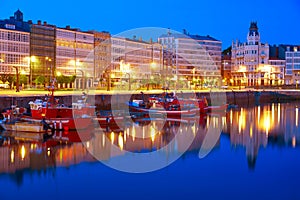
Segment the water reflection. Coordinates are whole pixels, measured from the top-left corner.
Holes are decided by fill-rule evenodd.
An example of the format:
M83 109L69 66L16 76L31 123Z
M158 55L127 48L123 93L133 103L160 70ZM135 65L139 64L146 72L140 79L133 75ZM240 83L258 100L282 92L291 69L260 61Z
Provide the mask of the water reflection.
M57 132L54 137L44 141L42 136L36 134L22 133L2 133L0 140L0 174L11 174L26 170L37 171L50 170L55 171L55 167L67 167L84 162L94 162L98 161L88 152L93 152L98 155L97 159L106 160L123 156L128 152L136 152L140 153L153 152L161 149L173 141L172 145L164 150L164 156L167 157L177 152L198 152L201 148L206 149L205 142L208 135L208 125L221 128L222 132L221 137L229 137L232 148L245 148L245 154L247 158L249 168L254 169L260 148L265 148L269 145L285 148L289 147L294 148L299 146L300 135L299 120L298 113L300 108L295 104L271 104L269 105L231 110L225 114L209 115L202 115L198 118L182 122L178 121L164 121L154 120L146 125L134 123L122 130L111 132L100 132L91 127L83 133L71 132L67 133ZM186 151L185 147L186 141L193 141ZM216 142L215 149L219 146L221 142L220 137Z

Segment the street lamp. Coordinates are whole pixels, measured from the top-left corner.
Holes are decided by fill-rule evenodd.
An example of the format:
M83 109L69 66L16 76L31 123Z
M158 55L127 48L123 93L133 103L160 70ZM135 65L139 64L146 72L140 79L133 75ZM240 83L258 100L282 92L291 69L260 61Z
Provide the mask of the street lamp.
M81 72L82 74L82 78L85 78L83 76L84 72L83 74L82 69L77 68L78 66L81 67L82 66L82 62L78 59L74 59L76 60L71 60L69 61L69 65L73 66L75 68L73 68L75 72L75 76L77 76L77 70ZM77 84L77 80L75 86L76 88L77 86L76 87Z
M149 90L149 83L152 76L153 78L152 74L153 76L153 70L156 69L157 65L153 60L153 54L152 57L152 62L150 64L150 76L148 76L147 90Z
M62 76L62 73L60 71L56 71L56 76L58 77ZM59 79L58 78L57 82L58 83L58 87L57 87L59 90L60 86L60 82L59 84L58 81L59 83ZM53 87L55 83L53 80L52 84L53 82Z
M30 66L29 65L30 69L30 87L32 87L32 83L33 73L34 64L36 61L36 57L35 56L32 56L28 57L28 63Z
M48 61L50 64L50 68L46 66L48 71L49 69L50 71L49 77L49 81L50 83L53 77L54 77L53 73L52 60L51 58L47 57L45 57L46 64Z
M130 75L131 70L130 69L130 63L123 63L123 60L121 60L120 63L120 71L124 73L126 74L124 75L128 75L128 78L129 90L131 90L131 86Z

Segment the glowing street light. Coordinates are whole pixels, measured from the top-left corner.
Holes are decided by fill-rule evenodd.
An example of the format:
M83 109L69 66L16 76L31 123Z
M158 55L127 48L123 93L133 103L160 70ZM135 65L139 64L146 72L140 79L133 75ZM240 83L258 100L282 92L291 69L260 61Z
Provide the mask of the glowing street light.
M125 75L128 75L128 82L129 86L128 90L131 90L130 74L131 70L130 69L130 63L127 63L127 64L123 62L125 61L121 60L120 63L120 71L123 73L125 73Z
M62 76L62 73L58 71L56 73L57 76Z
M32 76L33 72L34 64L37 60L35 56L29 56L31 57L26 57L29 67L30 73L29 72L30 76L30 87L32 87Z
M47 67L48 70L50 70L49 81L50 83L51 81L54 76L54 71L52 65L53 67L52 63L52 59L48 57L45 57L45 61L46 63L49 62L50 63L50 67Z

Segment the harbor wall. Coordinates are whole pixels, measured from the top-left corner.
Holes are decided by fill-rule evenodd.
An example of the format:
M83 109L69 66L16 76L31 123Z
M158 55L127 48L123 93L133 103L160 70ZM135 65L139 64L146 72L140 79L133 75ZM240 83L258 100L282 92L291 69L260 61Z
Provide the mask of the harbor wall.
M224 103L242 106L250 106L268 103L281 103L293 101L300 101L300 92L290 91L226 91L222 92L218 92L214 93L206 92L186 93L182 94L182 93L177 94L178 97L191 98L195 97L200 98L206 97L210 103L212 98L217 98L224 99L224 95L226 94L226 101ZM97 110L107 110L111 108L111 104L113 104L113 108L118 108L124 106L127 101L131 98L136 99L147 99L153 95L161 95L159 94L139 94L127 94L121 93L123 94L114 93L116 94L99 94L91 96L87 99L91 99L91 104L95 104ZM26 96L22 97L18 96L0 96L0 110L8 108L12 105L17 105L21 107L29 107L28 103L38 98L42 99L46 96L38 96ZM59 102L67 106L71 105L75 98L80 98L80 96L74 98L74 96L70 95L66 95L64 96L58 96Z

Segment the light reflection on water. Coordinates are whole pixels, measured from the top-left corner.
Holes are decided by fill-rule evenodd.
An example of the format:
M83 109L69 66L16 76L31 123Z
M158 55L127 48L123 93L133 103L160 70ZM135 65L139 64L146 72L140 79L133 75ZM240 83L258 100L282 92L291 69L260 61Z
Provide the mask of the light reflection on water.
M277 168L271 163L265 164L260 158L260 151L265 157L266 149L270 157L261 159L269 159L279 157L283 155L272 147L290 150L286 157L294 156L292 149L297 150L298 156L300 152L298 148L300 139L299 116L298 118L299 104L276 104L264 105L248 108L238 108L223 114L202 116L189 122L189 124L177 122L169 122L163 123L159 121L151 122L151 124L134 124L121 131L108 132L104 134L98 132L92 128L79 137L74 131L67 134L57 132L55 137L44 142L37 135L23 134L3 133L0 142L0 183L6 183L14 180L20 188L26 184L26 174L38 174L42 172L53 174L54 179L63 179L64 175L60 174L58 169L71 169L68 173L77 174L95 167L95 165L85 167L84 163L93 163L101 170L106 171L113 176L120 173L113 170L108 170L106 166L101 165L89 152L91 149L99 154L101 160L108 160L122 156L127 152L133 152L144 153L158 150L169 144L174 139L175 135L179 134L173 146L169 147L164 151L166 160L170 154L183 151L182 147L185 140L195 138L183 157L163 171L170 169L183 173L182 162L187 162L191 166L197 166L206 162L210 165L218 165L225 162L237 163L241 169L247 169L253 173L244 172L246 178L255 177L255 173L260 173L270 167ZM209 124L222 127L222 133L213 150L205 159L199 159L198 154L207 133L207 128ZM292 168L300 165L300 161L297 157L297 163L284 163ZM227 168L226 171L234 176L235 172ZM191 167L195 174L203 174ZM116 146L119 150L113 150L112 146ZM5 179L8 174L13 179ZM292 174L296 177L300 177L300 174ZM84 167L71 168L78 165ZM264 164L257 164L257 160ZM34 179L41 179L39 175ZM213 172L214 167L210 166ZM55 176L59 173L60 177Z

